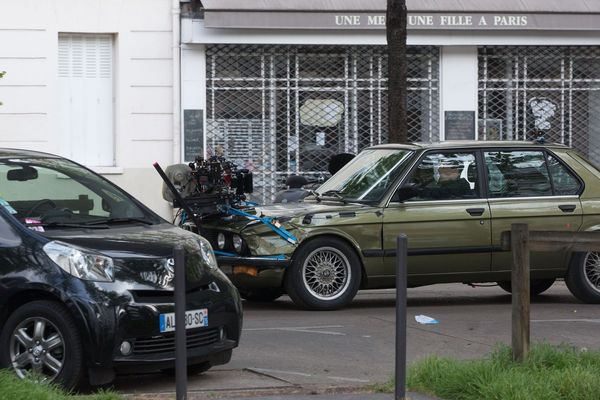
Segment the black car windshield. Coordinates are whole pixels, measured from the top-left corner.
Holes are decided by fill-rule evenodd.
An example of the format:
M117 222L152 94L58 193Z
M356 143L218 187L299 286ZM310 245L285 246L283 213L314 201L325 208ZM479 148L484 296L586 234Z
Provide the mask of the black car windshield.
M322 197L330 196L335 199L343 199L349 201L369 202L379 200L403 170L412 151L397 149L369 149L362 152L322 185L318 188L317 193Z
M26 158L0 159L0 205L4 207L24 224L64 228L86 226L100 228L116 221L121 224L127 221L149 223L159 222L159 218L138 204L123 191L89 170L77 164L62 158Z

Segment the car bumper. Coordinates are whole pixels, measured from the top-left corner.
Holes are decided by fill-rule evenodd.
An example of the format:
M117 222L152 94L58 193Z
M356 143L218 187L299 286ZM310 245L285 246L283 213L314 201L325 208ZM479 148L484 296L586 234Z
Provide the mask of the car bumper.
M165 297L165 291L143 290L130 290L124 293L112 304L101 304L82 299L74 299L87 327L89 338L85 348L92 382L98 384L110 381L116 372L139 371L149 371L175 367L175 332L160 332L160 314L174 313L173 296ZM241 301L236 289L229 284L223 284L221 293L208 288L198 288L186 294L186 310L208 309L208 322L206 326L186 330L187 358L188 366L208 362L211 366L223 364L229 361L232 349L238 346L242 325L242 314ZM130 343L131 351L123 354L120 346L125 342ZM94 374L101 377L93 380Z
M134 373L155 371L159 369L164 369L173 368L175 364L174 350L162 353L164 354L157 353L150 355L135 355L127 357L116 356L113 360L113 368L118 373ZM194 365L208 362L211 366L222 365L230 361L231 357L232 351L237 346L238 342L234 340L224 339L213 344L191 349L188 345L187 358L187 365Z
M241 289L255 289L281 287L286 270L291 264L291 260L287 258L261 257L225 256L217 256L217 261L222 271L231 279L235 286Z
M256 257L230 256L217 256L217 261L220 266L251 266L256 267L259 271L271 269L277 270L287 268L291 264L291 260L287 258Z

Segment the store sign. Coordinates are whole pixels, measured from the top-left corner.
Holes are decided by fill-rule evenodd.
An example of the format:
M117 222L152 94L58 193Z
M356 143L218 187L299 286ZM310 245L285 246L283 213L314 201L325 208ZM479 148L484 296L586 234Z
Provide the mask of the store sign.
M414 28L432 28L457 27L470 28L483 27L487 28L492 27L526 27L528 24L528 15L501 15L465 14L435 15L407 15L407 26ZM386 15L335 15L335 26L366 26L370 27L377 26L385 27L386 19Z
M199 109L185 109L183 112L184 154L184 161L193 161L198 156L203 156L204 135L203 110Z
M504 14L482 13L408 13L407 24L409 30L426 30L430 29L443 30L597 30L600 25L600 14ZM287 12L279 11L260 11L250 12L205 10L205 26L209 28L247 28L270 29L386 29L386 16L384 12L378 13Z
M445 111L444 116L445 140L475 140L475 111Z

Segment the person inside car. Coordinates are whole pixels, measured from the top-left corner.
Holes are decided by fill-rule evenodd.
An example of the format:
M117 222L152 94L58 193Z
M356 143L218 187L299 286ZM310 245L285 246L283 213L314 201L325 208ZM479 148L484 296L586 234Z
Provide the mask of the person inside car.
M448 159L438 166L438 171L439 175L438 186L431 196L438 199L449 199L462 198L469 194L471 190L469 183L465 178L461 177L461 171L462 163L458 160L452 160Z

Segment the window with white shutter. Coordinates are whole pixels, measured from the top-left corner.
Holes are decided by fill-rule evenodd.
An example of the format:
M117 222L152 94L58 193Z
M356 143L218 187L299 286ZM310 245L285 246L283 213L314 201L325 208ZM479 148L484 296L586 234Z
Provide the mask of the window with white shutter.
M106 34L60 34L59 36L58 72L59 78L59 122L61 139L60 150L62 155L88 166L115 166L114 135L113 74L113 36Z

